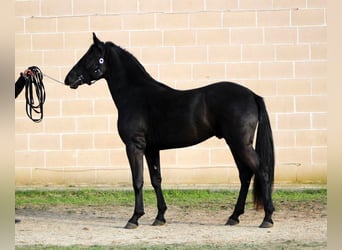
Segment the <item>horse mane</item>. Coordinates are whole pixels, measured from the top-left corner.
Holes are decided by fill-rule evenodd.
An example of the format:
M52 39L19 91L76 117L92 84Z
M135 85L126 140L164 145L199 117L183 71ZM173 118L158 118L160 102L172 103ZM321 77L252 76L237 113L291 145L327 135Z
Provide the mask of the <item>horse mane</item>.
M144 67L138 60L135 56L126 50L115 44L111 42L107 42L104 44L111 48L113 48L118 55L122 64L126 67L124 68L129 71L129 76L132 77L139 78L144 77L151 80L154 80L150 74L148 73Z

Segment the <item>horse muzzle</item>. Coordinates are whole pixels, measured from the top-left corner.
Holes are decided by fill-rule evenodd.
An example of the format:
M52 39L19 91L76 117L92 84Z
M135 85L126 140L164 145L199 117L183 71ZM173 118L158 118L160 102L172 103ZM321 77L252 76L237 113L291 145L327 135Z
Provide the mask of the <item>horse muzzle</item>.
M70 84L70 88L75 89L77 89L79 85L83 84L84 82L84 78L82 75L78 77L77 80Z
M69 74L68 74L65 79L64 83L66 83L64 84L71 87L69 88L76 89L77 89L79 85L85 84L84 83L84 79L83 75L78 76L76 79Z

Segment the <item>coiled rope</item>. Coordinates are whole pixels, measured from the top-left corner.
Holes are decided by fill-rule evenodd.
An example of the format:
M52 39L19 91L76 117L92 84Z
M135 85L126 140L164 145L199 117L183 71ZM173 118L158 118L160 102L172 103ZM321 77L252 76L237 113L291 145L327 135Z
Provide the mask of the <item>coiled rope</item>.
M43 75L41 71L38 67L34 66L32 66L28 68L32 73L28 75L25 79L25 88L26 108L26 112L29 118L33 121L38 123L39 122L43 119L43 105L45 102L46 95L45 88L43 82ZM34 118L34 113L38 114L38 118ZM36 96L35 98L34 94L35 92Z

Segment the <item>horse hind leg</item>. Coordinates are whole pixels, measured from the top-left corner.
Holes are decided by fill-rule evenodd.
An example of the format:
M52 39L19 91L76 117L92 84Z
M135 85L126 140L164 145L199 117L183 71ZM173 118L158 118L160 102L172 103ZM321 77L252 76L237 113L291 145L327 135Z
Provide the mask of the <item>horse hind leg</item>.
M264 208L265 216L262 222L259 227L262 228L268 228L273 227L273 222L272 217L273 213L275 210L272 199L272 188L269 184L268 178L269 178L267 173L264 173L260 171L256 173L256 176L254 182L254 196L259 195L260 198L262 195L262 203ZM256 191L256 189L257 188L260 190ZM259 192L259 194L255 193Z
M245 205L246 199L248 192L252 176L253 176L253 171L250 169L235 157L234 157L239 171L240 187L240 189L236 205L232 214L228 219L226 223L226 225L231 225L231 226L239 224L239 216L243 214L244 214Z
M264 207L265 216L260 228L269 228L273 226L272 216L274 209L271 194L272 190L270 190L267 180L267 173L263 173L261 170L260 164L264 164L259 161L259 157L251 144L238 147L231 147L233 154L239 170L240 179L241 183L241 187L239 196L234 212L226 224L232 225L234 219L238 224L238 215L243 213L243 209L248 191L249 186L251 178L255 174L253 190L254 202L257 209L259 205Z
M262 162L260 162L258 154L256 153L251 144L242 147L238 150L232 148L233 155L236 155L235 159L238 159L237 164L239 169L239 173L243 176L243 172L249 169L250 173L254 173L255 176L253 188L254 204L258 210L259 206L264 208L265 216L263 221L260 226L262 228L269 228L273 226L272 213L273 215L274 207L272 201L271 192L273 191L269 188L268 179L268 174L262 171L263 167L261 166ZM247 184L243 184L241 188L242 192L247 192ZM239 164L244 166L244 168L239 168ZM241 178L246 181L246 177ZM248 176L249 179L252 176ZM245 196L241 197L245 199ZM239 205L239 200L237 206ZM243 185L245 185L244 189ZM244 193L240 194L244 195Z

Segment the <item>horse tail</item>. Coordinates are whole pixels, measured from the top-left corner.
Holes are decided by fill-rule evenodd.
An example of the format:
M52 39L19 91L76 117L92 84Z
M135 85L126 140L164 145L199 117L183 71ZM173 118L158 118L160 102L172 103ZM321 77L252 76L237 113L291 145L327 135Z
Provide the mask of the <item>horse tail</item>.
M255 150L259 157L259 166L255 174L253 188L253 199L254 205L256 209L263 208L264 204L263 195L266 191L272 192L274 179L274 167L275 163L274 156L274 148L272 132L268 114L266 108L264 101L262 97L256 95L255 99L258 106L259 114L259 119L257 133ZM266 186L263 187L263 181Z

